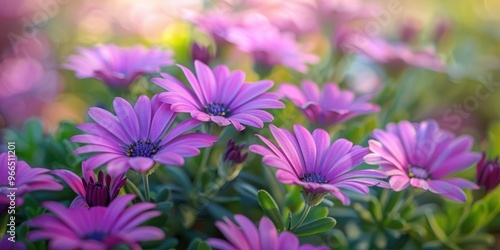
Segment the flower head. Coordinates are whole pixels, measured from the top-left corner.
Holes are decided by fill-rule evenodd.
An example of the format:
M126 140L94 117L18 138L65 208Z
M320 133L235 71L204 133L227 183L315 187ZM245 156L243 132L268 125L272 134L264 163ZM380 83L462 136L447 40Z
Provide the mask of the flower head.
M49 249L109 249L123 244L127 244L133 249L141 249L137 242L141 242L159 240L165 236L162 230L156 227L146 226L138 226L151 218L159 216L160 212L151 210L156 206L151 203L141 203L133 205L127 208L127 204L134 200L135 195L123 195L111 202L108 207L96 206L89 209L80 207L67 208L56 202L46 202L42 205L53 214L44 214L32 220L29 224L32 227L37 228L28 234L27 238L32 241L43 240L49 240Z
M486 160L486 153L483 153L481 160L477 163L476 176L476 183L480 186L484 187L488 191L492 190L500 184L500 165L498 161L499 159L498 155L494 160Z
M405 43L395 44L391 44L381 39L371 39L361 44L354 44L356 51L374 61L382 63L394 68L400 68L404 66L409 66L427 69L440 72L445 69L445 65L439 57L433 47L423 50L413 50L410 46Z
M15 188L15 196L16 200L15 205L19 206L23 204L23 196L29 192L45 190L54 191L62 190L63 186L52 176L49 174L49 169L39 168L31 168L25 161L19 161L15 155L11 155L7 153L2 153L0 156L0 170L2 174L0 176L0 214L1 214L8 209L11 199L9 196L12 191L10 188ZM12 171L14 171L14 179L9 178Z
M72 172L67 170L54 170L52 173L62 178L78 195L71 204L70 207L82 207L107 206L117 197L120 190L125 184L126 180L123 173L115 177L105 174L100 170L96 179L93 170L87 167L86 160L82 164L84 178L80 178Z
M417 124L413 124L407 121L403 121L396 124L391 123L387 125L386 131L378 129L374 131L372 135L375 140L369 140L369 147L372 152L364 158L367 163L380 166L391 177L389 183L394 191L400 191L410 186L433 192L455 201L464 202L467 198L461 188L475 189L479 187L467 180L459 178L445 178L449 175L463 170L469 167L480 159L480 154L470 151L474 140L469 136L461 136L457 138L448 131L441 130L436 122L431 119Z
M300 72L305 73L308 69L306 64L312 64L316 63L320 60L316 55L303 52L292 33L282 32L276 27L267 22L266 19L257 20L250 22L253 24L239 27L234 27L228 30L227 40L233 43L242 51L251 54L257 66L272 68L277 65L283 65L287 67L292 68Z
M300 125L294 125L294 134L287 130L270 125L270 131L278 143L274 144L260 135L256 135L268 146L251 145L249 150L263 156L263 163L278 169L275 177L282 183L302 186L307 194L323 194L330 193L335 196L345 205L350 203L349 199L339 188L356 191L365 194L369 192L368 186L378 185L384 187L388 187L386 183L376 178L386 178L386 174L374 169L353 170L363 162L363 157L369 153L368 149L356 145L345 139L339 139L330 145L330 138L327 132L321 129L316 129L312 134Z
M287 231L279 233L271 221L271 220L266 217L262 217L259 224L259 228L256 227L251 220L244 216L238 214L234 216L234 218L238 225L237 225L226 217L221 221L216 222L216 225L228 240L224 240L215 238L209 238L207 241L213 248L223 250L237 249L240 250L248 249L261 250L276 250L280 249L293 250L325 250L329 248L325 247L317 247L310 245L300 245L298 238L292 233Z
M273 86L273 81L265 80L253 83L244 83L245 74L241 71L230 72L226 66L218 66L212 71L207 65L195 60L196 77L189 69L179 65L192 88L187 88L184 84L175 78L167 74L162 74L163 78L154 78L152 81L169 91L160 94L160 100L168 104L172 104L171 109L176 112L185 112L190 113L193 118L203 122L213 122L221 126L227 126L232 124L239 132L245 128L242 124L248 125L254 127L262 128L265 122L269 122L273 120L273 115L261 109L282 108L285 106L279 100L278 95L265 92Z
M341 91L335 83L327 83L321 91L318 85L311 81L304 81L302 84L302 90L296 86L291 84L281 84L277 92L294 103L308 119L313 124L318 127L326 128L357 116L377 112L379 111L379 107L374 104L366 102L370 96L366 96L356 99L353 92L349 91Z
M140 96L134 107L122 98L115 98L113 104L116 116L101 108L90 108L89 115L96 123L85 123L77 127L88 134L82 135L77 135L71 138L71 141L88 144L75 150L74 154L93 153L98 153L87 160L87 164L90 169L94 169L107 162L108 173L114 176L124 172L129 168L141 173L145 173L151 170L155 163L166 164L176 166L183 166L185 157L190 157L200 154L199 148L211 146L218 139L211 135L200 133L185 133L202 123L194 119L184 120L168 131L175 119L177 114L171 110L170 105L159 101L158 96L154 96L151 101L147 96Z
M64 68L75 71L77 78L95 78L107 84L112 87L128 87L136 77L142 74L160 72L162 66L173 65L172 54L170 51L164 51L157 48L153 48L149 49L142 46L137 46L130 48L123 48L110 44L108 45L99 45L92 48L83 48L81 47L77 49L78 54L69 56L67 61L63 66Z

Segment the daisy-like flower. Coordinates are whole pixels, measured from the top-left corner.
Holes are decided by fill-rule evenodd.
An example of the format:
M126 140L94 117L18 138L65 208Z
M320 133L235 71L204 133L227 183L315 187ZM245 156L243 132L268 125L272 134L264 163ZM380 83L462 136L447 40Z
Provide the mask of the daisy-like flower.
M390 177L390 187L396 191L400 191L410 186L432 192L455 201L464 202L466 199L466 195L461 188L475 189L479 187L467 180L459 178L445 178L449 175L464 170L478 161L481 157L479 153L470 152L474 140L469 136L461 136L457 138L451 133L440 129L437 123L431 119L417 124L413 124L407 121L402 121L397 124L391 123L387 125L386 131L378 129L374 131L372 135L375 140L369 140L369 149L373 152L364 158L367 163L380 166Z
M367 40L365 39L363 43L356 44L352 44L357 52L365 56L374 61L382 63L394 68L400 68L405 66L409 66L428 69L439 72L443 71L445 68L445 64L439 57L433 47L423 50L414 50L408 45L404 43L396 44L391 44L381 39L373 39Z
M87 167L86 160L82 164L84 178L81 178L71 171L65 170L53 170L52 173L62 178L78 196L73 201L69 207L85 207L87 208L97 206L108 206L118 195L121 189L126 184L126 180L123 173L115 177L105 174L100 170L96 179L93 170Z
M85 123L77 127L88 134L82 135L75 135L70 141L88 144L75 150L74 154L97 153L88 159L86 163L91 170L107 163L107 172L114 177L130 168L140 173L146 173L152 169L155 163L166 164L176 166L183 166L185 157L190 157L200 154L199 148L211 146L218 139L211 135L200 133L185 133L200 124L200 121L193 119L184 120L169 130L177 115L168 104L163 103L158 100L157 94L151 100L146 96L141 96L133 107L125 100L121 98L115 98L113 104L116 116L106 110L99 108L90 108L88 114L97 123Z
M53 214L44 214L32 220L29 225L37 229L30 231L27 237L29 241L48 240L50 249L81 249L85 250L104 249L111 249L122 244L126 244L134 250L141 249L138 242L143 242L163 239L165 235L162 230L156 227L139 225L152 218L159 216L161 213L157 211L153 211L155 205L151 203L141 203L133 205L127 208L127 205L134 199L135 195L123 195L111 202L108 207L96 206L89 209L82 207L67 208L56 202L46 202L42 205Z
M2 214L8 210L14 208L11 202L15 198L15 206L21 206L23 203L23 196L29 192L45 190L52 191L58 191L63 189L63 187L54 177L50 175L48 169L40 168L31 168L25 161L18 161L17 157L13 155L9 155L8 153L1 153L0 158L0 214ZM9 178L11 172L14 172L15 179Z
M499 159L498 155L494 160L486 160L486 153L483 153L481 160L477 163L476 176L476 183L480 186L484 187L488 191L495 189L500 183L500 168Z
M268 146L250 145L250 151L263 156L263 163L278 169L276 173L277 180L285 184L298 185L303 187L307 195L312 195L311 197L320 197L319 202L326 194L330 193L335 196L345 205L350 204L350 199L339 189L342 188L366 194L370 191L368 186L375 186L388 187L387 183L376 178L387 178L386 174L378 170L373 169L353 170L363 162L363 157L369 153L368 149L356 145L345 139L339 139L330 145L330 137L326 131L321 129L316 129L312 134L301 125L294 125L294 134L287 130L270 125L270 130L277 143L273 143L260 135L256 135ZM311 202L318 202L318 200L311 200Z
M244 83L245 74L241 71L236 71L230 72L227 66L218 66L212 71L207 65L195 60L196 77L190 70L183 66L179 65L190 84L193 89L188 88L181 82L175 78L167 74L162 74L162 78L154 78L152 81L169 91L160 94L160 100L171 105L171 109L176 112L185 112L190 113L193 118L203 122L213 122L221 126L227 126L231 124L240 131L245 128L243 124L255 127L262 128L265 122L269 122L273 120L273 115L261 109L283 108L284 104L278 101L279 96L273 93L265 92L273 86L273 82L269 80L264 80L253 83Z
M233 43L242 51L251 54L257 66L272 68L277 65L283 65L303 73L307 72L308 68L306 64L314 64L318 62L320 58L315 55L304 52L297 42L293 34L288 32L282 32L276 27L272 25L265 19L252 16L252 19L247 21L252 24L239 27L233 27L228 31L227 40Z
M355 99L355 94L350 91L341 91L337 85L333 83L327 83L321 91L316 83L307 80L302 82L302 90L296 86L291 84L281 84L278 89L278 93L293 102L315 127L327 128L331 126L345 121L354 117L379 111L379 106L367 102L371 95L368 95Z
M134 79L143 74L160 72L162 66L173 65L172 53L158 48L148 48L141 46L137 46L129 48L123 48L109 43L109 45L100 45L90 48L85 48L81 47L77 49L78 54L69 56L67 61L62 67L76 72L76 77L81 79L84 78L95 78L103 82L112 87L128 87Z
M301 245L297 237L293 233L286 231L279 233L269 218L265 217L262 217L259 224L259 228L256 227L252 221L243 215L236 214L234 217L236 224L226 217L221 221L216 222L217 228L223 233L227 240L228 241L216 238L209 238L207 241L213 248L221 250L247 250L251 249L256 250L325 250L329 248L324 246L318 247L311 245Z

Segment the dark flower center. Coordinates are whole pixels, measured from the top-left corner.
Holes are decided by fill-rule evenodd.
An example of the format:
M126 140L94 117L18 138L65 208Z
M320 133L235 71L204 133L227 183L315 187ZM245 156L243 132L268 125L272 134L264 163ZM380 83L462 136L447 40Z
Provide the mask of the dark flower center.
M426 169L422 167L414 165L411 165L409 171L408 175L412 178L425 179L429 179L430 177L430 176Z
M145 141L141 140L137 141L129 145L127 149L126 155L132 157L151 157L157 153L160 148L159 146L160 140L157 141L153 143L149 139Z
M300 180L304 182L312 182L322 184L327 183L326 179L322 175L313 173L306 173Z
M100 241L101 242L105 240L105 238L106 234L103 232L97 231L88 234L83 237L85 239L89 240L93 240Z
M212 116L222 116L224 117L228 115L230 110L231 109L227 108L225 104L216 102L212 102L207 105L204 106L204 112Z

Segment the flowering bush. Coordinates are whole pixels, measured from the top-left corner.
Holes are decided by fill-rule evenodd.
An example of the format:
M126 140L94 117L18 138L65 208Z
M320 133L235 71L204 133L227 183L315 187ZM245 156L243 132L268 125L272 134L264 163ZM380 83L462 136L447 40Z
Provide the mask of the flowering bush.
M500 116L495 70L499 68L498 34L490 28L499 26L493 1L472 1L451 5L421 1L306 0L178 1L53 1L48 5L8 0L0 10L0 32L6 39L0 41L0 137L0 249L243 249L279 250L300 249L474 249L498 248L500 241L500 187ZM468 18L459 18L464 9Z

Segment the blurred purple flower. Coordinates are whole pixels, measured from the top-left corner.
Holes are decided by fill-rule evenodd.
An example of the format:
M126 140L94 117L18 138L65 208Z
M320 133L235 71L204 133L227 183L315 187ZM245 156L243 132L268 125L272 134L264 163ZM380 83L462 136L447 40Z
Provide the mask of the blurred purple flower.
M498 156L493 160L486 160L486 152L483 152L482 157L477 164L476 175L476 182L479 186L484 187L488 191L495 189L500 183L500 165L498 161L499 157Z
M99 171L97 180L95 177L94 171L86 165L86 161L82 162L83 178L81 178L74 173L70 171L62 169L63 170L53 170L52 173L63 179L78 195L71 204L70 207L85 207L87 208L97 206L108 206L118 195L121 189L125 184L126 180L123 173L117 176L113 177L110 175L105 174L101 171Z
M40 115L44 107L53 100L59 90L59 81L57 71L44 68L44 64L49 63L22 56L24 57L9 57L0 62L0 87L3 91L0 91L0 126L21 126L28 118Z
M81 249L85 250L102 249L111 249L125 243L132 249L141 249L139 242L153 241L163 239L165 236L162 230L156 227L139 225L152 218L159 216L160 212L151 210L156 207L154 204L145 202L133 205L127 208L127 205L134 199L135 195L123 195L111 202L108 207L96 206L89 209L82 207L67 208L56 202L46 202L42 205L53 214L44 214L37 217L29 222L30 227L36 228L28 233L27 239L31 241L48 240L50 249Z
M391 44L381 39L363 39L364 43L357 43L350 45L355 47L356 51L374 61L385 64L393 68L400 68L408 66L423 68L439 72L443 71L445 68L445 64L438 56L434 49L430 48L425 50L412 50L406 43L396 44Z
M71 142L76 142L89 144L74 151L75 154L92 153L98 153L87 160L88 167L94 169L106 163L108 173L115 176L131 168L140 173L145 173L151 170L155 163L166 164L181 167L184 163L184 157L190 157L200 154L199 148L211 146L218 139L211 135L200 133L184 133L198 126L201 122L194 119L189 119L182 121L165 134L174 121L177 115L171 108L169 104L165 104L159 101L157 94L151 99L144 95L139 98L134 108L123 98L115 98L113 104L116 116L106 110L94 107L89 109L88 115L97 123L87 123L77 126L83 131L90 133L85 135L77 135L71 138Z
M248 125L254 127L262 128L265 122L269 122L273 120L273 116L269 113L261 109L282 108L285 106L278 100L279 98L277 94L265 92L273 86L273 82L269 80L264 80L253 83L244 83L245 75L243 71L235 71L231 73L228 67L221 65L212 70L206 65L198 61L195 61L196 77L190 70L183 66L179 65L187 79L192 89L186 87L182 82L167 74L162 74L162 78L154 78L152 81L170 92L160 93L160 100L168 104L172 104L171 109L176 112L185 112L190 113L193 118L203 122L213 122L221 126L227 126L231 124L240 131L245 128L242 124Z
M224 240L216 238L209 238L207 241L213 248L221 250L249 249L258 250L324 250L328 249L326 246L316 247L312 245L301 245L297 237L293 233L286 231L279 233L271 221L271 220L266 217L262 217L259 224L259 228L256 227L252 221L243 215L237 214L233 216L237 224L236 224L226 217L224 217L224 221L220 221L216 222L217 228L223 233L227 240Z
M281 84L277 92L294 103L315 127L327 128L334 125L354 117L379 111L379 106L366 102L371 97L369 95L356 99L353 92L349 91L341 91L335 83L327 83L321 91L317 84L311 81L307 80L302 82L302 90L296 86L291 84Z
M63 66L64 68L75 71L77 78L95 78L107 84L112 87L128 87L136 77L143 74L160 72L162 66L173 65L172 52L162 50L158 48L146 48L142 46L137 46L130 48L117 47L116 45L111 44L109 45L100 45L90 48L85 48L81 47L77 49L78 54L69 56L67 61Z
M373 2L369 3L357 0L316 0L316 6L319 16L321 23L326 24L338 26L352 20L358 19L373 18L373 13L381 7L377 4Z
M292 33L282 32L276 27L272 25L264 19L257 17L249 22L253 24L242 27L233 27L228 31L227 40L233 43L242 51L251 54L256 64L260 66L271 68L277 65L283 65L303 73L308 71L306 64L315 64L320 60L316 55L303 52Z
M45 190L54 191L58 191L63 189L63 187L54 177L49 174L49 170L44 168L32 168L24 161L18 161L16 157L7 153L2 153L0 156L0 212L1 215L9 209L10 202L12 197L10 195L12 191L7 188L16 188L15 193L15 204L17 208L23 204L23 196L29 192ZM9 180L10 171L15 171L15 180ZM15 170L9 169L15 166Z
M350 200L339 188L347 189L366 194L370 191L367 187L375 185L388 188L388 184L376 178L387 178L386 174L378 170L373 169L353 170L363 162L363 157L369 153L368 149L356 145L345 139L339 139L330 145L330 137L326 131L321 129L316 129L312 134L300 125L294 125L294 134L287 130L270 125L271 132L276 140L277 145L260 135L256 135L268 146L250 145L250 151L263 156L263 163L278 169L275 177L282 183L302 186L307 194L323 194L330 193L335 196L345 205L350 204Z
M421 32L422 28L421 24L418 20L410 19L406 19L401 26L400 31L401 40L405 43L410 43L416 39L417 35Z
M481 154L470 152L474 140L469 136L461 136L457 138L451 133L440 129L437 123L433 120L428 120L415 125L405 120L397 124L391 123L387 125L386 131L377 129L371 134L375 140L369 140L369 148L373 152L365 157L365 161L370 164L379 165L391 177L389 183L394 191L400 191L410 186L429 191L459 202L464 202L467 196L460 188L477 189L477 185L467 180L459 178L445 178L449 175L466 169L480 159Z

